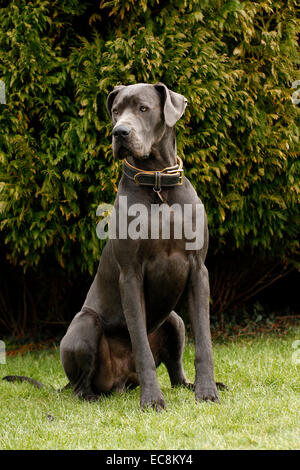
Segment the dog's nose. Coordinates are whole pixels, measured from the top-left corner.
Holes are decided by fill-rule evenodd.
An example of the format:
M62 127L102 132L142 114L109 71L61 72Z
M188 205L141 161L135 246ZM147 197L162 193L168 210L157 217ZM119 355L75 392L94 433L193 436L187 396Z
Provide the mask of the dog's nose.
M115 137L126 137L128 136L130 132L130 128L126 126L122 125L118 125L120 126L117 126L113 129L112 134Z

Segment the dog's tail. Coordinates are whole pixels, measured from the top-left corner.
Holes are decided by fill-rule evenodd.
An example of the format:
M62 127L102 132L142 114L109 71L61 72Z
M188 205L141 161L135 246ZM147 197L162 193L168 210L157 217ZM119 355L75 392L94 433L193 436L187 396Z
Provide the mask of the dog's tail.
M40 389L45 387L46 386L42 383L36 380L29 377L23 376L11 375L9 375L2 378L2 380L5 380L11 382L27 382L33 385L37 388Z
M11 375L9 375L4 377L1 379L10 382L26 382L31 384L35 387L39 389L47 387L46 386L46 385L32 378L25 376ZM61 389L56 390L60 392L71 387L71 384L69 383Z

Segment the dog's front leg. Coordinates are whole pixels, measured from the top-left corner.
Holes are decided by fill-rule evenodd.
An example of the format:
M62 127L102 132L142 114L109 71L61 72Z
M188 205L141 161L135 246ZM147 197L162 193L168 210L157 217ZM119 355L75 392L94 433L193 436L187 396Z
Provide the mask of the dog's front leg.
M213 358L210 329L209 312L209 297L210 295L208 271L204 264L198 259L191 256L190 264L191 266L188 295L189 309L189 314L193 330L195 341L195 370L196 374L195 381L195 395L197 401L205 401L210 400L215 402L219 402L218 394L214 378Z
M152 407L159 411L166 406L163 396L158 384L156 373L156 368L153 356L149 344L146 327L146 317L142 277L133 270L129 270L120 274L119 282L122 305L125 317L131 340L137 374L141 388L140 404L142 409L148 407Z

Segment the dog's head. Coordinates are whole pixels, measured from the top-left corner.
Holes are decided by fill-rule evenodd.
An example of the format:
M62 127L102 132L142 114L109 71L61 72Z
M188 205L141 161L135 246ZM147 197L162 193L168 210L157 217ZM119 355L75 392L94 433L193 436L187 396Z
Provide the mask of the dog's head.
M113 153L115 158L125 158L130 155L136 158L143 159L149 157L152 147L159 142L165 134L167 127L174 127L176 122L180 119L184 112L187 102L185 97L168 89L164 84L160 83L154 85L141 83L127 86L116 86L112 92L108 95L107 102L107 108L112 119L113 129L112 133Z

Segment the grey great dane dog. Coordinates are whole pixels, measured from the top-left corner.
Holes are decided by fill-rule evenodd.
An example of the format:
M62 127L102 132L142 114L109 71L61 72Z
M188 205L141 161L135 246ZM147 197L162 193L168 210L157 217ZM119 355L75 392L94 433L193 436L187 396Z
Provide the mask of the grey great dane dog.
M165 239L161 237L142 239L118 237L108 240L102 253L96 275L80 312L76 314L60 344L61 362L75 394L89 400L96 400L102 394L140 385L140 403L142 408L152 407L158 410L165 408L166 404L157 380L156 369L162 362L166 365L172 386L185 386L194 390L197 401L208 400L219 402L217 387L224 388L224 384L215 384L209 318L209 281L207 268L204 264L208 246L208 231L205 215L204 242L200 249L186 250L186 237ZM113 155L117 159L123 159L124 172L121 178L114 206L117 215L121 209L121 197L127 196L127 207L141 202L151 212L151 205L164 203L169 206L189 204L194 208L201 202L189 180L183 176L178 160L174 126L183 114L187 103L185 97L168 89L163 83L118 86L108 95L107 104L113 127L112 136ZM174 309L180 313L181 308L187 308L195 339L195 381L192 385L186 378L182 362L185 338L184 322Z
M209 319L209 283L208 272L204 263L208 246L208 231L205 223L204 245L200 250L186 251L184 239L109 239L102 253L97 273L81 310L74 318L61 342L60 351L62 364L75 393L87 399L92 399L103 393L140 385L140 402L142 408L151 406L159 410L165 407L165 401L157 381L156 368L160 363L164 363L168 371L172 385L191 386L186 377L182 363L185 335L184 323L174 310L181 304L187 305L195 339L195 367L196 375L194 389L197 400L219 401L214 375ZM183 114L187 103L185 97L170 90L162 83L154 84L140 84L115 87L107 99L107 107L113 122L112 143L114 157L128 162L121 178L114 206L117 214L121 196L127 196L128 207L138 202L150 207L161 202L157 195L159 190L168 204L197 204L201 203L193 187L187 178L183 178L182 184L175 184L175 179L159 172L163 169L171 167L176 174L177 151L174 126ZM166 180L154 192L154 177L159 175ZM141 183L137 184L135 168ZM169 183L168 176L174 179Z

